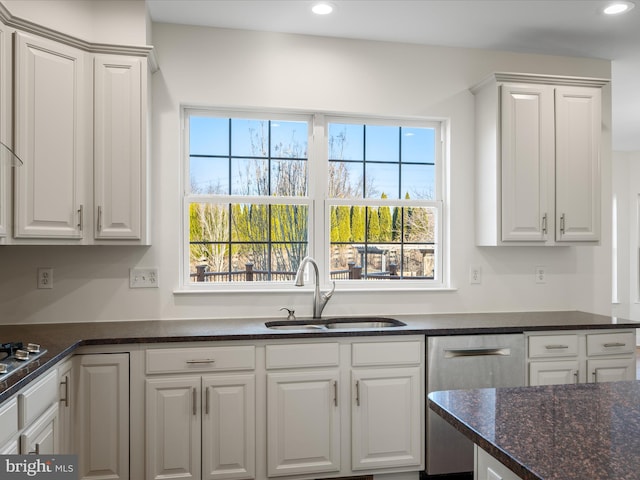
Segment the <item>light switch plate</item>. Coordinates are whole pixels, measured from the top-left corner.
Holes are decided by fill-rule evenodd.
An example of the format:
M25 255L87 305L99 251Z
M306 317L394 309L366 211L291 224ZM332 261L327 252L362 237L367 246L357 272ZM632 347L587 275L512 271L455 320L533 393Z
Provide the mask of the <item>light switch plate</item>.
M158 280L158 269L154 267L150 268L130 268L130 288L158 288L159 285Z

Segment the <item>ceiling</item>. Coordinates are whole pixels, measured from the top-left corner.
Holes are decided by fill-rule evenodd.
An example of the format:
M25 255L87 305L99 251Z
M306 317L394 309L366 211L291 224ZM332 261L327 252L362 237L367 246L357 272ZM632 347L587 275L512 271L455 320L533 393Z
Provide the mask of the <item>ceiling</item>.
M613 149L621 151L640 151L640 0L636 0L637 6L625 15L605 16L600 10L611 1L603 0L327 0L336 8L330 16L318 16L309 12L314 0L146 0L152 20L158 22L277 32L446 46L479 48L520 52L612 59Z

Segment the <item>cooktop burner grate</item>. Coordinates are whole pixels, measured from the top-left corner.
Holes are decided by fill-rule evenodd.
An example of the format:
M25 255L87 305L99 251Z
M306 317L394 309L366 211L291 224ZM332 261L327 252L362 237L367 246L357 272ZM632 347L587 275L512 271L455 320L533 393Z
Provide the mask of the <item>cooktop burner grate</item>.
M5 355L0 360L0 381L4 380L11 374L16 372L28 364L42 356L47 351L40 348L40 345L31 343L25 345L21 342L12 342L0 344L0 355Z

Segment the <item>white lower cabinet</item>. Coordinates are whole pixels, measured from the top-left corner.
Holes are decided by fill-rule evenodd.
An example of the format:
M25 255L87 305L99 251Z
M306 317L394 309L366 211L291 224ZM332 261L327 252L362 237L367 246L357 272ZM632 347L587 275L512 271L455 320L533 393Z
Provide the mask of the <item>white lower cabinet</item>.
M250 479L255 477L255 376L253 372L255 361L254 346L232 347L149 349L146 356L145 405L146 479ZM242 374L233 370L252 370ZM161 375L172 372L171 376Z
M290 475L312 475L316 478L354 475L366 473L396 473L422 470L424 463L424 337L399 340L395 338L373 341L363 338L330 342L281 343L266 346L267 393L267 472L270 477Z
M19 454L18 419L18 406L17 399L14 397L0 406L0 454Z
M337 472L340 470L341 428L340 402L338 396L339 372L336 368L331 370L301 372L269 373L267 379L267 424L268 476L274 476L315 473Z
M20 437L20 453L24 455L29 454L43 455L56 454L58 450L58 405L54 404L32 424L24 430Z
M77 388L77 395L69 400L75 404L74 411L75 444L79 462L79 479L103 479L126 480L129 476L129 353L105 353L103 354L84 354L73 357L76 376L73 381Z
M568 333L554 333L546 332L527 335L529 385L547 385L591 382L592 383L628 380L636 380L635 331L604 330L602 331L580 331Z
M481 448L476 445L474 446L475 460L475 467L474 480L521 480L521 478L510 470L500 462Z
M423 417L420 410L421 372L419 367L391 369L353 370L352 375L356 391L354 407L352 411L352 470L365 470L390 467L420 466L422 453L421 430L419 420Z
M59 452L58 441L59 432L58 425L58 383L57 370L54 369L17 394L18 415L18 426L21 430L20 435L20 454L55 454Z

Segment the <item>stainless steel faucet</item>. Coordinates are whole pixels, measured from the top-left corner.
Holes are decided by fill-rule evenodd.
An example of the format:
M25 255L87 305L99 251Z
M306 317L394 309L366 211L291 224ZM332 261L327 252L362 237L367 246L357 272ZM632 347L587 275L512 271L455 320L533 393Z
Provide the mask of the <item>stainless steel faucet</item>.
M307 263L310 263L313 267L315 275L315 285L313 307L313 318L316 319L321 318L322 312L327 303L332 296L335 290L335 282L333 282L332 290L322 293L320 291L320 285L319 272L317 264L313 258L307 255L301 262L298 268L295 279L295 286L299 287L304 286L304 271Z

